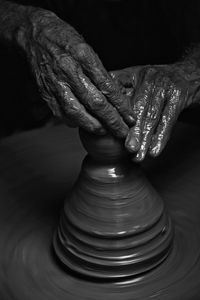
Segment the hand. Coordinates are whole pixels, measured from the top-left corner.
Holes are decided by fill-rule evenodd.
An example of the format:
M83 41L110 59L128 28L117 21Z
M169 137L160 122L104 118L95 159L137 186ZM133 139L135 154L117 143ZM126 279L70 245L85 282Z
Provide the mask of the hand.
M134 121L132 108L128 98L121 94L117 85L112 79L103 66L100 60L93 50L75 30L75 29L60 19L53 13L40 9L31 8L27 20L27 24L20 29L18 36L18 42L25 51L41 93L42 97L48 104L55 115L64 118L68 125L81 127L86 130L95 133L100 134L105 132L105 128L110 131L116 136L120 138L125 138L128 133L128 125L133 124Z
M195 94L199 88L199 75L197 80L193 73L187 73L187 69L184 65L178 64L173 65L149 66L132 67L119 71L111 72L111 75L118 85L123 93L127 95L131 100L136 120L136 124L130 130L125 143L126 147L131 153L135 153L134 160L137 161L142 161L147 153L154 157L159 155L161 153L170 137L172 129L181 111L190 105L193 101Z

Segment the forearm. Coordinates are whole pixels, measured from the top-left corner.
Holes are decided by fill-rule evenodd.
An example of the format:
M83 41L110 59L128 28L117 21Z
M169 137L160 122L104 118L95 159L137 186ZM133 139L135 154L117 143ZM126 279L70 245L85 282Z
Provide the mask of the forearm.
M24 6L13 3L14 2L0 0L0 39L4 41L12 42L16 42L18 33L21 26L25 23L26 17L26 12L27 8Z
M32 22L32 18L44 20L46 16L48 20L48 18L56 15L52 12L38 7L26 6L17 4L13 2L9 1L0 0L0 40L10 42L16 44L21 47L24 47L24 42L25 32L29 31L31 27L34 27L34 22ZM34 17L37 16L37 18Z
M189 51L182 61L179 62L175 64L175 69L177 66L177 73L183 77L187 80L189 84L188 95L188 105L193 104L200 104L200 44L199 44Z

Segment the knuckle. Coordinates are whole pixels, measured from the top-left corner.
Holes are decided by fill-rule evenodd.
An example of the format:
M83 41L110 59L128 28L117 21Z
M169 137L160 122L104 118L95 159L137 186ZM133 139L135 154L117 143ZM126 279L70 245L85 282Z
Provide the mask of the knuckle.
M107 121L110 127L111 127L117 130L123 130L124 128L123 124L122 119L114 114L111 116L109 115L108 121Z
M67 64L72 63L72 59L68 56L64 54L60 54L62 55L59 55L59 60L61 64Z
M72 116L76 116L80 114L81 110L80 111L80 106L76 103L74 99L71 94L65 91L63 94L62 100L63 98L62 104L64 109L66 113Z
M91 51L90 46L88 44L84 43L79 43L76 48L77 55L80 60L81 58L81 60L86 58L89 54Z
M105 100L101 97L96 97L95 100L91 101L90 104L90 106L95 110L100 111L104 112L103 111L106 107L106 105Z
M144 82L145 82L147 86L151 86L151 90L153 88L155 88L155 86L162 86L163 84L163 76L160 71L156 67L152 66L151 66L147 68L146 71L144 78Z
M111 96L114 95L119 94L119 91L117 85L115 85L112 81L111 82L109 78L106 78L102 76L102 78L100 78L100 82L103 92L104 92Z
M75 116L79 115L80 111L79 107L78 107L73 103L69 103L71 102L66 101L64 105L64 107L67 113L71 115L71 116Z
M71 70L73 72L77 71L76 70L76 65L74 61L71 57L64 54L63 54L61 55L60 55L58 59L59 61L60 66L64 68L65 69Z
M172 84L172 80L170 78L168 74L162 73L158 73L156 76L155 81L155 85L156 87L161 89L168 90L171 84Z
M149 77L150 77L156 73L157 71L156 67L150 66L149 66L146 71L146 76Z
M109 124L114 127L118 127L119 125L119 120L114 116L113 116L109 118Z

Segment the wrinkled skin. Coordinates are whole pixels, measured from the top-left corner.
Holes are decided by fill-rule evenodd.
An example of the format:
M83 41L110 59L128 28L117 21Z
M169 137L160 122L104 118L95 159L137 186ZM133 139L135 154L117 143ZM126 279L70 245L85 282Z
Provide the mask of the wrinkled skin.
M124 138L128 135L129 125L134 123L133 113L132 108L129 102L129 98L122 94L118 86L112 79L108 72L106 71L98 57L92 49L76 31L75 29L60 19L53 13L40 9L31 9L27 17L27 21L21 27L18 33L17 40L25 52L40 90L42 97L48 104L55 115L63 118L69 126L78 126L90 132L97 134L101 134L105 133L105 129L110 131L114 135L120 138Z
M125 143L126 147L131 153L135 153L134 160L137 161L142 161L148 152L153 158L161 153L170 137L172 129L181 111L199 100L199 95L200 75L190 63L186 62L182 64L151 66L145 66L133 67L118 71L111 72L111 75L120 87L122 92L130 98L136 118L136 124L130 130Z
M182 110L186 108L192 103L199 103L200 61L200 47L196 48L185 61L171 65L132 67L124 70L107 73L98 57L92 49L74 29L51 12L37 8L23 6L0 0L0 13L2 17L0 21L0 37L9 41L14 41L25 51L29 63L44 100L48 103L54 114L63 118L70 126L77 126L96 134L103 134L108 130L117 137L126 139L125 145L130 152L135 154L135 161L142 161L148 152L153 156L159 155L165 146L170 136L172 128Z

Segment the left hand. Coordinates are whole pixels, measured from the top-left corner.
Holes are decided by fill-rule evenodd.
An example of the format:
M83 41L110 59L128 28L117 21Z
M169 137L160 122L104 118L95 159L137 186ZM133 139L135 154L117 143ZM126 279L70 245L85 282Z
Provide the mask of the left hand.
M126 97L120 93L118 86L112 79L104 67L101 61L92 48L88 45L80 34L70 25L62 20L55 13L40 8L36 8L27 6L25 10L25 21L16 30L13 38L17 41L17 45L23 50L31 69L42 98L49 106L55 115L62 118L69 126L78 127L95 134L104 134L108 131L118 138L126 138L129 130L129 125L135 123L132 108Z
M187 107L192 103L193 95L197 83L194 81L190 82L189 78L179 66L180 65L172 65L146 66L131 67L120 71L111 72L111 75L120 87L122 92L128 96L131 100L135 114L136 122L135 126L130 129L125 143L127 150L135 154L134 161L142 161L148 152L153 158L161 153L169 139L172 129L181 111Z

